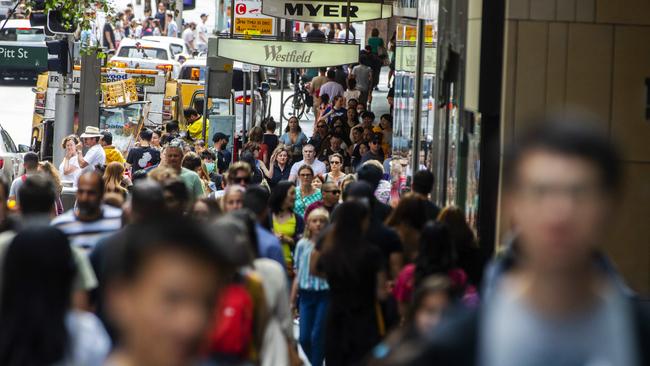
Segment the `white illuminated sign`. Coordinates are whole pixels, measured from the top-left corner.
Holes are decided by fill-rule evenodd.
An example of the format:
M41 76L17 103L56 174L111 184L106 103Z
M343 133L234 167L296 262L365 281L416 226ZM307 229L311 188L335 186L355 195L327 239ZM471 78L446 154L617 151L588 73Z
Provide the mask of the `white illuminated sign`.
M324 67L347 64L358 63L359 46L355 44L344 44L301 42L281 41L257 39L217 38L217 56L251 64L274 67L295 68L306 68Z
M303 1L295 0L264 0L262 3L262 13L267 15L299 21L329 23L346 22L349 14L350 22L357 22L376 19L392 17L392 5L379 3L357 2L351 2L349 6L347 2L343 1L315 1L307 0Z

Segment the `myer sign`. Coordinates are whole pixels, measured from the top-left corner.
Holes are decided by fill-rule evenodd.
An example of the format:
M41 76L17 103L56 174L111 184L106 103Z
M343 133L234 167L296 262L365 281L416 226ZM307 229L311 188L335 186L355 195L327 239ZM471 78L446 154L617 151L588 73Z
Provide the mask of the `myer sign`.
M323 67L355 63L358 62L359 46L355 44L337 44L282 41L255 39L242 39L218 38L217 51L218 56L251 64L274 67L297 68L312 67Z
M351 22L356 22L384 18L390 18L392 15L392 5L379 3L363 2L351 2L349 7L347 1L330 1L326 2L320 1L274 0L264 0L262 3L262 13L271 16L306 22L320 22L327 23L346 22L348 15Z

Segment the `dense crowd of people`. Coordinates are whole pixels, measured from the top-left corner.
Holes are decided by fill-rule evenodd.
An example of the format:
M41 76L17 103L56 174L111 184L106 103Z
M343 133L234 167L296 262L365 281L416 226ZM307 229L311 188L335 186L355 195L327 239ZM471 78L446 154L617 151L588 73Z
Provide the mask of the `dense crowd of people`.
M649 355L640 347L649 329L648 318L597 246L612 196L621 184L617 154L599 134L567 124L553 124L525 138L506 160L504 171L507 200L518 225L518 236L483 276L486 256L460 208L438 208L428 197L436 182L428 169L414 173L409 191L396 201L382 201L383 164L370 158L355 166L345 166L343 154L333 153L323 162L315 144L304 143L300 161L291 164L293 152L273 132L272 120L264 128L256 130L234 163L223 159L229 136L214 135L219 150L189 144L181 137L160 134L161 147L152 142L153 131L142 129L139 144L124 157L113 152L110 134L88 126L82 135L66 137L61 146L67 153L58 170L29 152L24 159L25 174L0 186L0 198L9 203L0 209L1 296L0 309L0 363L4 365L300 365L300 354L313 365L376 365L463 364L511 365L534 364L564 364L562 360L607 360L616 365L643 365ZM64 212L64 187L77 187L72 207ZM457 309L486 315L484 322L456 314ZM545 322L539 316L563 321ZM339 149L329 136L330 148ZM294 339L294 323L300 331Z
M602 365L649 365L650 315L599 249L611 219L622 176L619 156L607 136L577 120L546 120L522 138L503 158L503 209L511 212L513 238L491 262L460 207L438 207L430 197L437 182L429 169L412 172L407 187L391 180L392 114L377 116L371 111L373 90L378 79L374 69L384 44L374 39L355 67L309 70L304 76L314 102L314 135L306 136L297 117L290 118L283 132L271 117L239 137L216 132L208 143L192 133L203 120L196 110L188 109L189 131L181 131L177 121L168 122L162 130L140 129L136 145L124 154L114 147L112 134L92 126L61 141L64 157L58 168L31 152L24 155L24 174L9 182L0 181L0 243L0 365L173 365L301 365L301 357L312 365ZM180 36L174 17L161 2L155 15L139 23L128 8L100 34L108 49L117 46L118 38L160 34ZM345 37L349 30L312 24L302 37L318 39ZM202 33L202 28L189 24L185 31Z

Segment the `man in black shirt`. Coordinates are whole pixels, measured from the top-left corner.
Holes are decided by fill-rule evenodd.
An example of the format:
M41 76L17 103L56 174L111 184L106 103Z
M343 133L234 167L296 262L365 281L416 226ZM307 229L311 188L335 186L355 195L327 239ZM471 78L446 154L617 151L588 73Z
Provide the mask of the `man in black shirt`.
M361 164L369 160L377 160L383 164L384 158L384 154L381 148L381 134L374 134L372 138L369 143L369 150L363 157L362 155Z
M324 161L328 161L329 157L334 154L337 153L343 156L343 168L349 168L351 165L351 160L349 154L341 147L343 141L341 136L336 134L332 134L329 140L329 146L324 146L318 158L319 160Z
M320 24L318 23L314 23L313 22L311 31L307 33L306 37L308 42L325 42L326 38L325 34L320 30Z
M143 128L140 133L140 146L130 149L126 160L128 165L132 170L132 174L140 170L148 168L160 164L160 151L153 148L150 145L153 133L149 128Z
M427 170L421 170L416 172L413 176L412 184L411 188L412 192L423 196L426 200L426 211L425 215L428 219L432 220L436 220L440 212L440 208L436 204L429 200L429 196L433 189L435 183L435 179L434 175L431 171Z
M220 132L216 132L213 137L214 147L214 152L217 158L217 165L218 173L222 174L227 171L230 164L232 160L232 153L227 149L227 145L230 137Z
M102 43L103 47L109 50L116 50L116 45L115 34L112 25L111 26L112 18L109 16L107 16L104 25L102 33Z
M158 19L160 24L160 29L163 34L166 34L166 6L162 1L158 3L158 7L157 11L155 15L155 19Z

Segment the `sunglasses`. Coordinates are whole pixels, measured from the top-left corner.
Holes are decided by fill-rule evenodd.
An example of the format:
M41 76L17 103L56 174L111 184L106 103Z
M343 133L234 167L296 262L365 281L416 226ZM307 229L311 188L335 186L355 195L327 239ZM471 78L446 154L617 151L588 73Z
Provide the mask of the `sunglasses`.
M248 183L250 181L250 177L236 177L232 180L235 182L240 183Z
M341 164L341 162L339 161L330 161L330 164L337 165Z
M341 193L341 190L331 190L329 191L323 191L326 193L331 193L337 195Z

